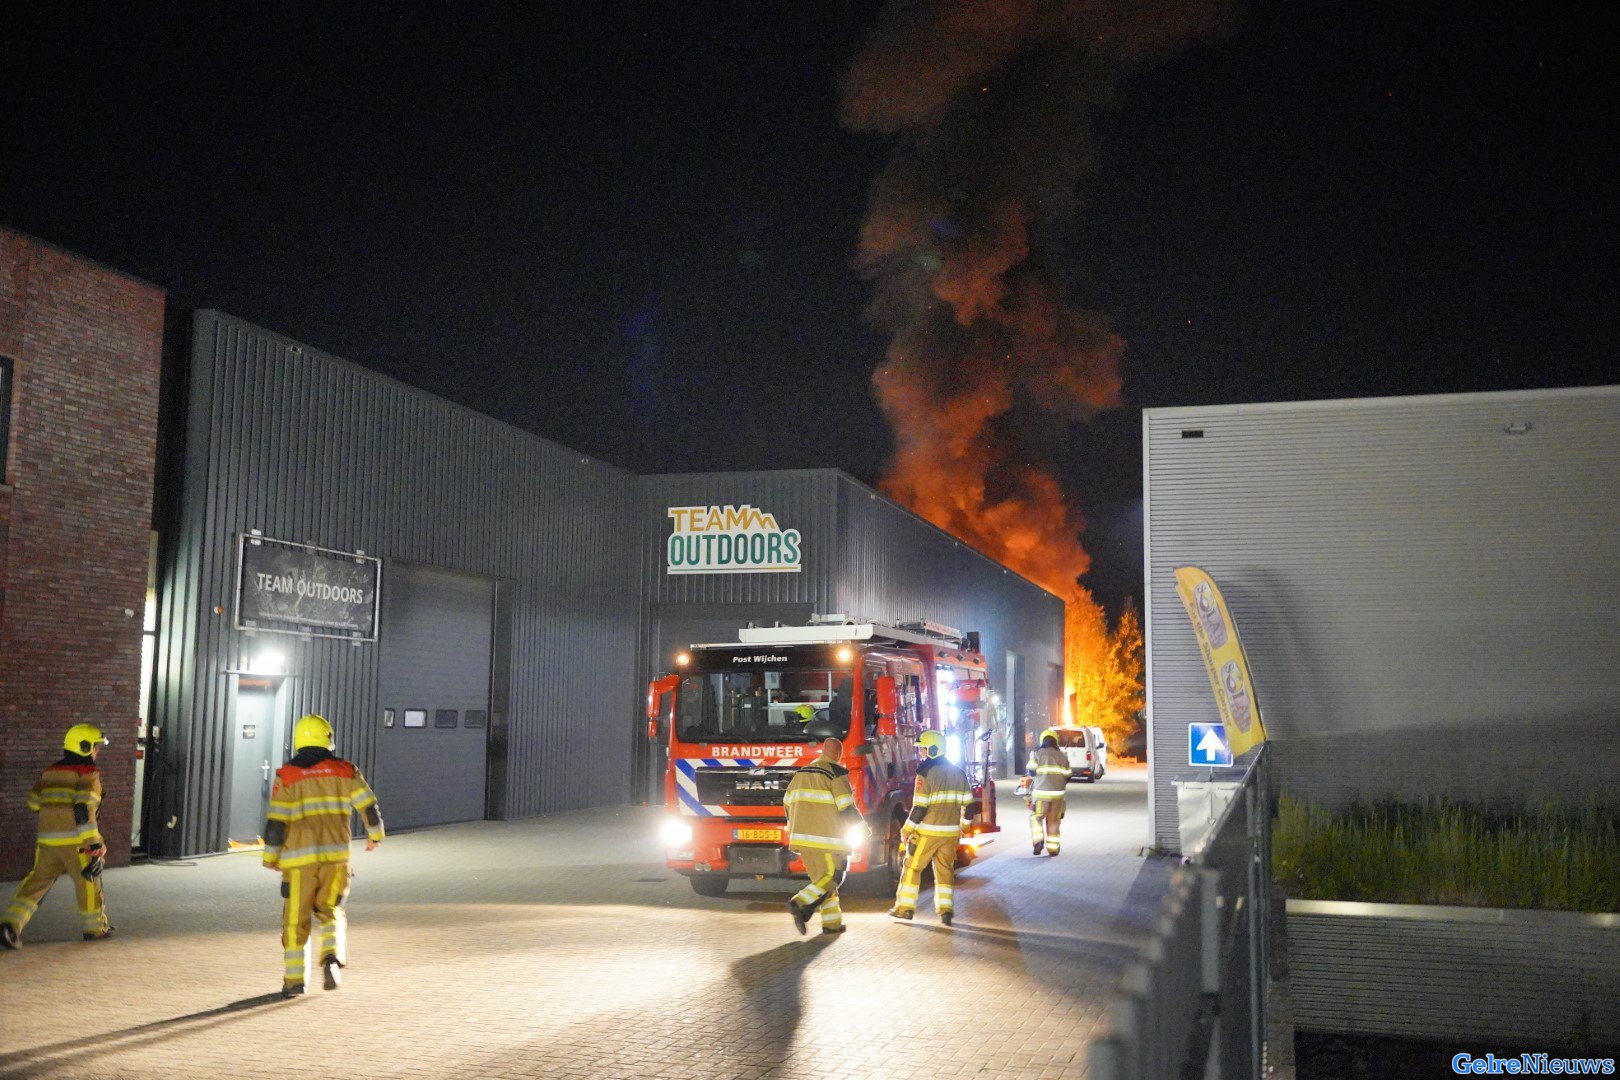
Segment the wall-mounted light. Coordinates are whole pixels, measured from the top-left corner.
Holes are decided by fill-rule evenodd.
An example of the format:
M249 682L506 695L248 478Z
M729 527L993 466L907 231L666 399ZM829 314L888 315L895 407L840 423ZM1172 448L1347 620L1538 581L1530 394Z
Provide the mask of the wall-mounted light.
M691 658L689 653L681 652L676 655L674 659L676 666L684 668L690 664Z
M1529 420L1521 419L1516 419L1508 422L1505 426L1505 432L1509 434L1518 435L1527 433L1532 429L1533 425Z
M254 656L248 666L248 670L251 674L260 675L285 675L286 658L283 653L273 650L265 650Z

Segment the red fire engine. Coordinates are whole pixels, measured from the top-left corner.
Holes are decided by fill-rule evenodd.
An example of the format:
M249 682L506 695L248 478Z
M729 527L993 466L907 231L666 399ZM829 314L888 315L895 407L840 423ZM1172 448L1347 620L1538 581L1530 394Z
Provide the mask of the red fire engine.
M900 828L911 807L917 761L914 743L921 730L940 730L946 738L947 756L964 768L974 789L957 865L966 866L998 827L989 757L992 742L986 667L976 636L928 622L887 626L824 615L806 625L741 628L737 642L693 645L673 658L675 670L650 684L647 705L649 739L667 740L665 848L667 866L689 877L696 893L719 897L731 879L802 876L804 866L786 846L783 796L795 769L815 759L824 738L840 738L854 798L872 833L852 845L851 872L874 875L878 885L891 890L898 879Z

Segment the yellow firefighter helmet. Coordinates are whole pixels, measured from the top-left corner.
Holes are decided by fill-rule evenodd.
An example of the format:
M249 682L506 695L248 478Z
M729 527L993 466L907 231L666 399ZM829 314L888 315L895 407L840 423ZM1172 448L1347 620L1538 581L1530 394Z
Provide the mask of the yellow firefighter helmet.
M320 747L330 750L334 748L334 734L332 726L323 716L316 714L307 714L296 721L293 733L293 747L295 752L307 747Z
M1041 732L1039 740L1039 745L1044 745L1049 737L1052 741L1053 745L1056 746L1058 742L1058 738L1057 731L1053 728L1047 728Z
M919 735L915 743L925 758L932 759L941 757L945 751L945 741L943 736L939 731L931 730L926 730Z
M107 745L109 741L104 735L100 728L92 724L80 723L70 727L64 737L63 748L69 752L88 756L95 745Z
M807 723L814 719L816 711L812 705L806 703L796 707L794 713L800 723Z

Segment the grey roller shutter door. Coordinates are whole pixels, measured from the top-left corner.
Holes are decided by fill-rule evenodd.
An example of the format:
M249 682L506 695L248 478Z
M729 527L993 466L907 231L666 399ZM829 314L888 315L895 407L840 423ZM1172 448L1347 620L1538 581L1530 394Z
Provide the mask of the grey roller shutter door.
M484 818L493 601L493 584L490 580L426 568L392 563L385 570L380 652L379 702L385 717L393 710L393 727L380 727L376 773L372 779L389 826L404 828L480 819ZM422 727L406 727L408 710L424 713Z

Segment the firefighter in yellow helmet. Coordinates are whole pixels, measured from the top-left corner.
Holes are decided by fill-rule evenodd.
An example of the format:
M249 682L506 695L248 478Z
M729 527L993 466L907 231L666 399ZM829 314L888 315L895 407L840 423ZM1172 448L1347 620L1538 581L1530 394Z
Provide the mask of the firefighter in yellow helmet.
M96 758L108 741L97 726L83 722L70 727L63 738L64 757L45 769L28 794L28 807L39 814L34 864L0 921L0 946L19 949L21 933L58 877L66 873L73 882L85 941L100 940L114 933L106 918L101 878L105 859L105 845L97 823L103 790Z
M844 749L841 739L829 738L823 742L819 757L795 772L783 799L788 821L788 845L800 858L811 881L788 902L789 912L799 933L804 935L810 917L820 910L822 932L829 935L844 932L838 889L847 870L852 839L864 843L868 831L854 800L847 769L838 763Z
M930 730L921 732L916 743L921 759L916 776L912 808L901 833L907 852L891 916L905 920L912 920L917 906L922 873L930 863L933 867L935 883L935 906L942 924L951 926L954 910L954 866L965 814L973 798L971 786L964 771L945 756L945 740L939 731Z
M1033 854L1040 855L1044 849L1047 855L1055 857L1060 853L1060 824L1066 810L1066 787L1071 774L1071 766L1066 756L1059 747L1056 731L1049 728L1042 732L1039 746L1029 759L1026 771L1032 781L1029 795L1031 835Z
M284 967L282 997L304 994L307 944L312 916L320 925L320 959L327 991L340 988L342 968L346 966L346 919L343 907L349 893L350 871L351 812L360 812L367 834L366 850L373 850L384 838L384 828L376 797L355 765L334 755L334 734L329 721L313 713L297 720L293 735L294 757L276 773L265 830L264 865L282 873Z

